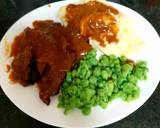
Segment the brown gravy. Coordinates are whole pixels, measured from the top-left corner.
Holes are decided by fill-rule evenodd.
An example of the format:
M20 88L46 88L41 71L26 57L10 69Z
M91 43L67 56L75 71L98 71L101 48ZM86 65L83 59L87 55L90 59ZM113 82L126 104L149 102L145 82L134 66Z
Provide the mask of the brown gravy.
M83 37L70 34L70 29L60 26L62 25L49 20L47 21L35 21L33 24L34 28L26 28L20 35L16 37L14 42L12 46L12 51L11 56L15 56L11 66L12 70L10 77L12 81L16 81L23 85L23 86L27 86L36 82L37 82L39 87L40 93L40 98L48 105L50 101L50 96L58 93L61 84L64 78L67 71L71 70L72 66L82 57L82 54L88 52L92 47L87 43L87 39Z
M59 23L49 20L43 21L37 21L33 22L33 28L28 27L20 34L16 37L13 43L12 48L11 55L14 59L11 65L11 69L10 78L13 82L17 82L25 86L31 85L37 83L39 90L39 95L41 99L44 103L49 104L51 96L57 94L64 79L67 72L71 70L74 64L80 60L84 54L91 50L91 47L88 43L89 37L96 40L100 42L100 45L105 46L104 42L104 38L109 42L118 42L117 36L118 28L116 25L116 20L112 14L118 14L117 10L111 7L98 2L93 1L83 4L77 5L71 4L67 6L67 10L66 17L68 24L67 28L63 26Z
M76 5L77 4L72 4L68 5L66 10L67 10L65 19L68 23L69 26L74 26L77 31L78 32L82 35L86 37L90 37L93 39L97 40L100 44L101 46L105 46L105 40L109 42L109 43L114 42L118 42L117 36L118 28L117 26L115 17L112 15L115 15L119 13L116 9L110 6L108 6L102 3L94 1L91 1L84 4L80 4Z

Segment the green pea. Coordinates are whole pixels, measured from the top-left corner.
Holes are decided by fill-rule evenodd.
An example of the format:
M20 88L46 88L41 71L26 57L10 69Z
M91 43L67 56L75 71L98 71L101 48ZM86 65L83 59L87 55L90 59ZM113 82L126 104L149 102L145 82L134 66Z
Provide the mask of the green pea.
M95 76L91 76L89 79L90 84L96 84L97 82L97 78Z
M108 81L107 85L108 83L108 96L111 96L112 93L114 88L114 84L112 80Z
M136 66L140 67L144 68L142 67L147 67L147 63L144 61L138 61L136 65Z
M80 85L84 87L88 87L89 85L89 81L85 79L81 80L81 81Z
M127 61L127 58L124 56L122 56L119 58L121 62L123 62Z
M64 113L66 114L70 113L73 109L77 108L81 110L84 115L89 115L93 106L99 105L102 108L106 108L108 104L117 98L121 98L124 101L129 102L134 100L138 98L140 94L140 89L137 84L139 79L140 80L146 80L148 71L147 64L145 61L139 61L136 63L129 63L130 60L125 57L126 56L117 57L113 55L102 55L97 61L96 56L96 50L91 50L91 52L87 53L82 60L74 66L72 71L67 73L64 81L61 88L61 93L58 99L59 100L58 107L63 108L64 108Z
M110 65L108 56L103 56L100 60L99 66L109 66Z
M107 102L106 102L100 101L102 102L99 102L100 107L104 109L105 108L107 107Z
M85 79L88 79L90 77L91 73L91 72L92 71L88 70L85 75Z
M133 82L131 83L137 84L138 79L137 78L135 75L132 74L128 76L128 81Z
M102 69L101 74L102 78L106 80L108 79L109 75L107 71L103 70Z
M77 76L77 71L75 70L73 70L72 73L71 73L73 78Z
M72 76L71 72L68 72L66 76L66 80L67 82L71 82L72 80Z
M96 76L100 76L101 72L101 68L100 67L96 67L93 72L93 75Z
M91 112L91 107L84 107L86 108L82 108L82 113L85 115L89 115Z
M71 96L76 94L77 90L77 87L73 85L74 86L69 86L67 90L65 91L67 91L70 96L71 94Z

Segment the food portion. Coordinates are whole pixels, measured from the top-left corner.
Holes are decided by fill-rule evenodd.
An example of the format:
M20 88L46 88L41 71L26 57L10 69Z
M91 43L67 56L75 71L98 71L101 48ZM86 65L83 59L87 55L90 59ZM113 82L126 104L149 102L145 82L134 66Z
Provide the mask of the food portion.
M118 97L123 99L125 101L130 101L139 97L140 91L138 85L137 87L138 80L146 80L148 70L145 62L143 61L136 62L120 55L126 55L128 54L127 50L131 52L135 50L135 43L137 46L141 44L134 34L134 33L126 23L128 23L120 13L117 9L103 3L96 1L89 1L89 2L78 4L70 4L65 7L65 11L62 19L66 22L63 24L58 23L51 20L37 21L33 21L33 27L28 27L16 37L12 45L11 54L13 60L10 66L11 70L9 76L11 80L24 86L34 85L37 84L39 91L39 97L45 104L49 105L51 96L58 94L61 88L59 99L59 107L64 108L66 114L75 108L80 108L86 116L90 113L92 106L96 106L98 105L105 108L109 102ZM97 57L96 51L102 51L101 56ZM116 55L109 55L114 54Z
M96 57L96 50L92 50L79 62L81 63L76 64L71 72L68 72L61 88L61 94L59 97L59 102L58 106L64 108L64 113L67 114L72 110L76 108L80 109L83 113L83 114L87 115L90 114L92 107L98 105L102 107L102 108L106 108L107 104L109 103L116 98L120 98L125 101L131 101L138 98L139 96L140 90L138 86L137 87L138 80L146 80L147 78L147 74L148 70L146 64L146 62L142 61L140 61L136 63L132 60L130 60L123 56L119 57L112 55L106 56L108 55L102 55L98 60Z
M35 21L33 24L33 28L26 28L20 35L16 37L13 43L11 56L15 57L11 66L12 70L10 76L11 80L15 81L23 85L23 86L27 86L32 84L37 83L40 91L39 95L41 99L44 103L49 104L50 100L50 96L57 94L62 83L64 79L66 72L71 70L72 66L81 58L83 54L89 51L91 47L86 41L86 39L80 36L76 36L71 34L69 29L65 27L58 23L49 20L47 21Z
M99 43L95 40L90 40L90 44L95 48L100 50L107 55L114 54L117 56L125 56L130 57L132 54L140 52L144 47L145 49L145 45L144 43L137 34L134 29L134 24L132 20L127 16L123 14L118 14L120 15L116 16L118 28L119 30L117 36L119 40L118 43L106 43L106 46L104 47L99 45Z
M107 41L109 43L114 42L118 42L117 34L118 30L117 21L115 17L115 15L119 14L118 10L110 6L104 4L100 2L94 1L89 1L89 2L81 4L71 4L66 7L66 11L61 13L65 13L65 16L63 17L67 23L67 25L72 27L73 29L82 35L89 38L97 40L98 42L101 46L105 46L105 41Z
M93 1L89 0L83 0L81 4L72 4L65 6L61 7L61 8L58 14L60 19L62 20L65 26L69 25L71 26L78 31L81 35L86 36L89 38L89 42L92 46L93 47L100 50L107 55L112 54L114 54L118 56L122 56L123 55L129 57L134 53L141 51L144 47L144 43L140 40L140 38L136 33L134 29L134 23L131 18L120 12L116 9L108 5L106 7L106 1L100 0Z
M35 21L33 24L33 28L26 28L20 35L16 37L12 47L12 51L11 55L14 59L11 65L12 70L10 74L10 79L23 85L26 86L37 83L40 91L39 95L41 99L44 103L49 104L50 102L50 96L57 94L59 91L60 86L64 79L66 72L70 71L75 63L79 61L84 54L91 50L91 46L88 42L90 37L99 41L101 45L104 45L104 39L108 40L109 42L117 40L117 34L118 28L116 25L116 20L113 15L118 14L118 11L112 7L99 2L93 1L83 4L77 5L71 4L67 6L68 12L66 16L68 22L68 26L63 26L59 23L56 23L50 20L46 21Z

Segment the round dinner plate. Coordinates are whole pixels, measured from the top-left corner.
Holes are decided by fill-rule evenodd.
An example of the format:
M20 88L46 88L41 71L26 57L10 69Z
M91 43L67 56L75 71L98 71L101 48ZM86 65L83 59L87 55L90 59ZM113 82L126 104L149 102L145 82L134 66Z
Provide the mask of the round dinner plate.
M106 109L102 109L99 107L93 107L92 112L89 116L84 116L80 111L76 109L67 116L63 114L63 109L57 108L57 102L58 104L57 96L53 96L51 99L51 104L48 106L43 103L39 98L39 92L36 86L23 87L18 84L14 84L9 80L8 75L6 71L6 64L10 63L11 59L8 57L7 52L9 51L9 47L13 41L14 37L24 30L28 26L32 26L32 22L36 20L43 20L50 19L55 21L60 22L60 20L57 15L59 8L70 3L78 2L78 0L67 0L65 1L61 1L53 3L41 7L32 11L24 16L11 26L2 39L0 45L0 84L5 93L9 98L17 107L30 116L40 121L50 125L62 127L69 127L69 128L73 127L77 128L79 127L83 128L88 127L96 127L110 124L122 119L130 114L136 110L143 105L145 101L149 98L156 88L158 84L160 77L160 61L159 57L160 47L160 39L154 28L153 28L149 22L136 12L128 8L118 4L110 2L106 2L116 8L121 12L125 14L132 19L134 25L134 29L137 34L141 40L145 43L145 48L140 52L135 54L131 57L134 61L141 59L147 61L148 67L149 68L148 77L147 81L139 82L138 85L141 91L140 96L137 100L129 103L124 102L119 99L114 100Z

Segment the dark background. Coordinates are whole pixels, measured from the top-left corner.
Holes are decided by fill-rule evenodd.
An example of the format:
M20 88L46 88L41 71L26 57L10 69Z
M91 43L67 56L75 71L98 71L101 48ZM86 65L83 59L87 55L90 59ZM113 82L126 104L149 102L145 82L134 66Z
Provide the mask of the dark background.
M122 120L108 126L104 126L104 128L108 127L111 128L160 128L160 85L158 85L157 89L146 103L134 113ZM0 0L0 40L7 30L14 22L27 13L32 10L45 4L57 1L59 0ZM5 95L1 88L0 89L0 128L53 128L53 127L42 123L32 118L25 114L14 105L11 102ZM160 0L109 0L111 1L119 3L129 7L135 10L145 17L155 28L159 34L160 36Z

